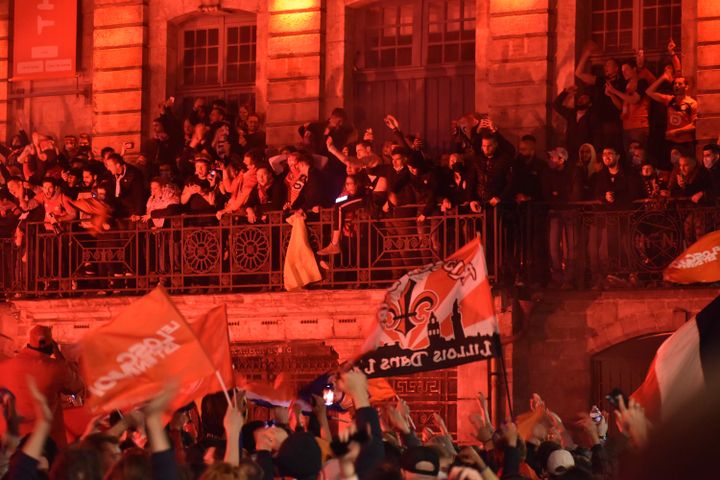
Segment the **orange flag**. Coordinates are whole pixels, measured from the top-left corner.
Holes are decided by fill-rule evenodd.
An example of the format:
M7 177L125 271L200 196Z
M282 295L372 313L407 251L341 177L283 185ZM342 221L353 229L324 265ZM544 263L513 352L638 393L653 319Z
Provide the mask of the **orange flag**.
M666 281L683 284L720 281L720 260L718 256L720 253L720 230L708 234L702 237L685 251L675 260L668 266L664 272L664 280Z
M368 393L372 402L381 402L387 400L396 398L396 393L386 378L372 378L368 380Z
M177 379L181 387L185 387L214 374L215 370L202 346L191 328L172 302L165 289L160 286L129 306L112 321L88 333L81 341L83 375L90 394L87 404L93 412L108 412L114 409L124 409L144 402L160 392L164 384L171 378Z
M230 344L225 304L212 308L212 309L189 323L198 340L209 357L212 364L223 380L225 388L230 389L235 386L235 381L230 350ZM213 374L181 387L180 391L173 402L172 406L175 410L185 405L208 394L216 393L224 389L215 372Z

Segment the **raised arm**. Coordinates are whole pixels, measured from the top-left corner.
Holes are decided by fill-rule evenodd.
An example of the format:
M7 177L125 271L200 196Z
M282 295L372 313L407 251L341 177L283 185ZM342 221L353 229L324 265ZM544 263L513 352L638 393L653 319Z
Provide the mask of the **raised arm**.
M588 42L584 48L575 71L575 76L581 80L585 83L589 85L593 85L596 83L597 77L594 75L585 71L590 58L592 52L593 44Z
M656 101L665 105L669 104L673 97L670 95L668 95L657 92L657 89L666 81L672 82L672 73L667 67L662 75L657 78L648 88L646 91L646 95L652 99Z

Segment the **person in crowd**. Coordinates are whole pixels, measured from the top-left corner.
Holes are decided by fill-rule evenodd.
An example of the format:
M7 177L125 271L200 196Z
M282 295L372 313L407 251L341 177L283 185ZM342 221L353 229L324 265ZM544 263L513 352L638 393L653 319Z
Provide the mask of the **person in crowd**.
M578 221L577 212L567 206L572 202L579 200L581 195L581 175L574 163L569 161L569 155L566 149L562 147L558 147L548 152L548 168L543 169L541 179L542 197L550 204L548 239L551 262L551 271L552 285L564 289L572 288L576 279L577 263Z
M80 393L84 386L78 370L74 365L67 361L53 338L50 326L36 325L29 330L27 343L16 356L0 362L0 386L13 393L15 400L15 408L20 418L19 433L25 435L33 431L35 422L43 420L34 407L34 394L27 384L27 376L33 376L36 388L47 400L47 410L52 416L47 425L47 433L57 445L63 446L67 444L62 414L60 394L72 395Z
M591 56L598 47L592 42L586 45L582 52L576 68L575 75L588 86L594 87L593 112L595 116L594 127L594 144L599 149L615 141L622 136L621 110L612 100L608 86L618 92L626 92L626 82L621 74L618 62L612 58L605 60L602 74L597 75L586 71Z
M592 96L584 89L581 91L577 86L573 85L564 89L556 98L553 102L553 109L566 120L565 141L566 148L571 155L571 160L576 162L579 150L583 144L593 144L595 114L592 107ZM565 105L569 97L574 98L574 106L570 107Z
M711 189L715 194L717 200L717 196L720 195L720 161L720 146L716 143L705 144L703 148L703 167L709 172L712 186Z
M297 167L300 177L305 179L305 180L295 199L290 206L290 210L297 212L301 211L310 218L317 218L321 207L325 204L325 190L323 180L322 172L315 168L313 164L313 159L311 155L307 153L300 153L297 158Z
M703 166L698 163L694 155L688 152L681 153L678 167L671 176L669 187L671 196L685 201L689 201L691 205L713 205L717 194L713 190L713 183L711 175ZM692 209L685 213L684 224L684 235L687 247L706 233L707 221L707 213Z
M621 156L621 148L613 146L608 146L603 149L602 158L605 167L595 176L593 188L593 199L598 202L604 211L622 210L631 206L632 202L642 196L642 187L640 178L636 171L623 165L620 160ZM589 248L590 267L593 275L592 284L594 288L603 288L607 286L606 277L618 267L610 264L611 255L620 262L628 262L628 244L619 238L621 233L618 225L599 215L590 229Z
M509 193L508 197L519 204L530 201L539 201L543 199L543 195L541 189L541 175L546 166L537 156L536 150L537 142L535 137L531 135L523 135L518 146L518 153L512 164L511 168L509 188Z
M125 162L121 155L114 153L110 153L105 161L106 167L114 182L114 189L113 196L117 199L116 208L116 217L121 219L128 218L133 215L143 215L146 201L146 188L140 171L135 167Z
M649 97L667 107L667 126L665 137L671 147L681 150L693 150L695 146L695 133L698 110L698 104L696 100L687 95L688 85L687 77L681 76L673 77L671 69L667 68L650 86L646 92ZM672 83L672 95L665 94L658 91L661 85L666 82Z
M649 84L647 80L640 75L640 69L635 59L629 59L622 63L622 74L627 83L625 92L617 91L610 82L606 86L606 94L609 95L615 106L620 108L623 127L623 139L625 151L628 151L631 143L636 142L642 145L646 144L649 137L649 108L650 100L645 94ZM651 73L647 72L653 80L654 78Z

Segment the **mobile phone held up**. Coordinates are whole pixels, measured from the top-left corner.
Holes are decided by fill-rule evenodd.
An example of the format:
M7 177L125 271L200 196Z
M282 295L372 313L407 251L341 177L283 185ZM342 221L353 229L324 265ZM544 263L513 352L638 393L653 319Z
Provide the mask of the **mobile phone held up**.
M616 409L619 409L619 398L622 398L626 407L628 404L628 397L623 393L621 389L615 387L607 396L606 394L606 399L611 406Z

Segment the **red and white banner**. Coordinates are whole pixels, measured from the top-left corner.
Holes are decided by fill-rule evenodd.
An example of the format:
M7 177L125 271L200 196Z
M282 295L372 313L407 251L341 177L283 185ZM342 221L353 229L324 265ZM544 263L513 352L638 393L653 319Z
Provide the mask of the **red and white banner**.
M411 271L396 282L388 291L378 314L375 333L368 338L363 348L363 354L356 362L370 378L410 374L417 372L446 368L492 357L497 353L495 346L498 328L482 245L477 238L445 260Z
M14 10L13 57L12 80L32 80L73 76L76 72L77 40L77 0L16 0Z

